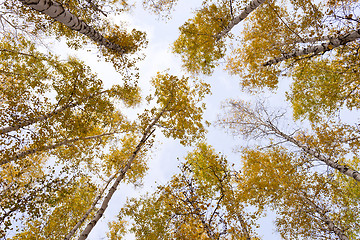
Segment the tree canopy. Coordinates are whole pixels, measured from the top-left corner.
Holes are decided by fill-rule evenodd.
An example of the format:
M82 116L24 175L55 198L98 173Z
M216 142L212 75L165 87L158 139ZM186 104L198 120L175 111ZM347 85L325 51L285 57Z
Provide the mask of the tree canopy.
M274 216L274 228L282 239L329 239L354 240L360 238L360 195L359 60L360 23L359 0L303 0L199 0L189 19L180 20L178 36L169 46L171 53L180 58L183 69L174 62L169 70L156 69L157 73L150 79L144 79L145 72L157 65L155 58L149 66L143 66L152 32L136 25L132 26L118 17L140 8L171 24L178 5L187 6L176 0L146 0L140 1L120 0L9 0L0 3L0 239L18 240L23 239L87 239L115 202L116 194L123 191L124 185L141 186L151 168L151 158L158 158L154 151L163 147L158 142L175 140L179 148L189 150L185 157L166 160L173 165L178 164L178 172L169 172L166 181L156 185L153 191L139 197L130 197L108 223L109 231L101 234L109 239L128 239L131 235L138 239L235 239L252 240L267 239L262 234L260 220L270 213ZM213 76L214 71L224 78L236 78L239 84L238 99L228 99L218 113L211 104L209 111L220 116L216 122L208 121L206 104L212 88L222 81ZM221 138L209 141L207 132L216 128L233 136L235 141L223 143L229 148L237 146L236 158L220 152L216 148ZM97 69L80 55L85 51L92 53L94 59L109 64L117 75L117 80L105 79L97 73ZM266 100L263 95L268 94L279 97L281 93L278 88L287 85L282 109L276 108L276 101Z

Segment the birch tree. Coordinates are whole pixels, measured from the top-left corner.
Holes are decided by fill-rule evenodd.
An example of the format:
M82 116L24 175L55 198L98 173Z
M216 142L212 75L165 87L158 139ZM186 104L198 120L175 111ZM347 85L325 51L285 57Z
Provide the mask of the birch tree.
M128 231L134 233L137 239L143 239L154 238L161 236L165 239L256 239L252 224L257 215L246 211L244 206L236 200L238 197L234 183L237 173L231 169L228 163L224 157L220 156L209 146L203 143L199 143L194 151L189 152L184 162L180 164L179 168L181 172L173 176L169 182L164 185L159 186L156 192L150 195L144 196L138 199L129 199L127 203L118 216L118 223L124 225L126 220L130 219L134 221L130 226ZM237 207L233 207L234 202L237 202ZM120 231L117 235L121 235L125 233Z
M183 65L189 72L197 74L199 73L210 74L214 67L218 65L217 61L225 56L226 49L225 38L233 28L242 21L253 11L266 1L264 0L254 0L244 4L244 3L236 1L221 1L204 1L203 8L197 11L193 19L188 20L180 29L180 36L174 43L174 52L180 55L183 61Z
M321 174L309 171L303 159L295 153L289 153L286 149L277 146L264 150L258 148L252 149L244 149L242 160L244 167L240 179L239 196L252 205L261 208L268 206L277 213L276 226L277 230L283 239L355 239L359 236L358 225L358 212L359 202L349 201L349 192L347 188L342 189L338 187L337 180L331 178L325 174ZM351 208L346 207L351 205Z
M83 21L66 9L58 2L49 0L50 1L44 1L20 0L20 2L24 4L41 13L45 14L68 27L72 30L77 31L82 34L88 37L100 45L115 51L119 53L120 55L125 53L127 51L124 47L110 41L103 36L97 31L92 27L88 25Z
M323 126L318 126L313 128L314 134L307 133L299 130L294 133L288 134L278 128L276 124L282 114L272 113L267 110L260 101L254 107L242 101L231 101L228 115L219 123L234 133L257 138L269 138L273 136L278 138L280 142L289 143L307 155L310 161L319 161L349 177L353 178L356 181L360 182L360 174L357 164L350 166L351 160L345 155L351 152L353 159L358 159L359 133L355 127L325 123Z
M325 59L340 72L346 64L338 64L340 59L357 56L354 50L358 44L358 23L354 20L357 16L354 10L357 3L350 1L339 2L335 1L329 1L320 4L312 1L293 1L288 4L282 4L272 1L265 4L249 18L242 35L238 42L239 48L234 49L228 58L227 67L231 74L240 75L242 86L248 89L276 88L280 77L285 75L291 77L298 74L310 64ZM335 94L337 89L333 89ZM296 76L294 80L296 85Z
M16 37L20 34L28 40L34 42L38 45L44 45L49 46L49 43L62 39L65 40L68 46L75 49L83 48L90 43L94 43L98 46L96 50L99 58L104 61L112 63L115 69L122 75L124 79L135 82L138 77L138 70L135 64L144 58L142 51L146 46L147 42L145 33L134 29L127 30L124 21L116 24L110 21L105 12L113 14L119 14L129 9L129 4L125 1L80 1L68 0L61 3L54 1L19 1L13 0L6 1L0 5L1 16L0 20L3 31L2 36L6 38L12 35L12 41L18 41Z
M207 84L201 83L196 83L192 88L188 78L184 77L180 79L174 76L167 74L162 75L160 74L152 80L155 91L154 96L149 96L147 101L155 101L158 106L146 111L140 117L141 121L140 130L142 128L140 140L123 164L121 168L116 170L115 174L117 177L103 200L99 209L94 216L81 233L79 239L86 239L99 219L101 218L120 182L128 175L127 173L132 166L138 155L149 141L151 142L151 138L157 126L161 128L164 135L175 139L179 139L182 144L189 144L193 141L203 136L204 130L202 123L200 122L202 113L204 106L197 106L199 103L209 91Z
M358 13L355 9L358 1L337 1L317 2L309 1L288 1L284 2L274 1L204 1L203 6L194 13L194 17L188 20L180 29L180 34L173 47L174 52L180 55L185 69L192 74L210 74L220 64L224 66L226 71L232 75L239 76L240 84L244 90L254 93L266 89L270 89L275 92L281 79L291 78L292 87L287 93L288 99L293 104L294 116L298 119L307 119L311 121L319 121L320 117L331 117L345 107L351 110L357 109L358 89L357 49L359 36ZM235 25L239 30L234 31ZM324 71L317 71L319 67Z
M85 188L83 190L90 194L85 200L71 206L72 199L67 197L67 189L71 184L59 185L59 193L68 203L63 203L61 199L57 200L56 196L51 196L52 201L40 201L35 209L45 209L38 214L26 219L25 226L13 239L27 239L35 234L42 239L53 239L78 237L81 239L85 239L102 216L120 183L138 184L144 176L147 169L147 152L154 142L154 132L158 127L166 137L178 138L182 144L187 145L204 136L205 131L202 121L202 113L205 106L199 102L209 93L208 85L199 81L191 83L189 78L180 78L167 74L160 74L152 80L155 89L153 95L146 97L151 107L141 114L138 121L123 128L123 132L110 141L102 141L102 148L107 147L109 152L100 151L87 157L83 153L78 156L78 163L76 153L67 147L55 155L59 158L66 156L76 158L66 163L64 175L72 176L71 169L77 169L87 180L92 187L91 191ZM10 186L20 180L13 179L9 183L10 189L4 189L5 197L17 188ZM60 224L64 226L55 231L49 226L55 226L65 220L66 224ZM76 178L72 184L80 184L80 179ZM25 158L31 160L30 156L37 154L31 154ZM86 162L85 168L79 163ZM42 233L38 235L38 229L42 229ZM11 163L3 166L13 166ZM22 209L17 209L14 213L18 212ZM30 177L36 177L29 173ZM29 184L26 188L31 189ZM71 218L71 222L66 220ZM58 214L63 211L63 214Z
M97 160L104 147L124 134L133 131L132 125L114 105L120 103L125 107L136 105L139 101L138 89L128 84L116 85L104 90L102 81L82 62L75 58L70 58L64 61L53 55L40 53L35 49L35 45L21 37L21 42L15 41L1 41L0 65L1 97L1 131L0 144L2 149L0 157L1 167L1 205L0 222L1 236L5 235L13 223L12 219L17 216L19 220L26 215L35 219L45 219L42 209L55 209L56 196L80 179L77 175L98 171Z
M4 147L0 163L4 164L23 158L28 155L59 148L61 146L84 142L95 144L100 139L104 140L117 132L121 132L127 123L119 111L115 110L113 100L122 99L124 103L132 105L139 101L137 89L125 84L124 86L115 85L110 89L103 89L102 82L81 62L75 58L71 58L65 62L60 62L58 58L41 54L34 49L34 45L24 40L23 45L19 45L15 43L2 42L3 48L10 51L1 51L1 97L2 101L1 118L1 143ZM46 97L50 93L55 93L55 98ZM32 66L31 70L37 74L29 74L29 66Z

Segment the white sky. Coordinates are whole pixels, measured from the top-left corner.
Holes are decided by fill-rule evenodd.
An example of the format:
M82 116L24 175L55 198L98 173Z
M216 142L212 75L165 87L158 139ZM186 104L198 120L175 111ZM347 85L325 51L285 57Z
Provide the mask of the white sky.
M176 7L171 20L167 22L157 20L157 16L149 13L139 7L129 14L123 14L113 21L115 22L120 19L128 21L130 27L140 30L146 31L149 43L146 53L146 59L139 65L141 74L141 78L139 83L145 96L150 87L149 80L159 71L170 69L169 73L180 76L183 74L179 57L171 53L170 46L176 39L179 34L178 28L189 18L192 16L192 11L201 5L201 0L180 1ZM164 184L178 171L177 167L179 162L177 159L182 159L192 148L186 148L180 145L178 141L162 138L154 147L154 152L149 163L149 171L143 182L143 187L135 189L131 186L121 184L112 199L108 208L105 212L103 217L94 228L88 238L90 240L106 239L106 233L108 230L107 223L112 220L116 216L128 197L135 197L155 189L157 184ZM222 111L220 105L228 99L242 99L249 100L253 97L241 92L239 85L239 79L235 77L231 77L224 72L221 65L211 77L200 77L211 84L212 95L206 98L207 110L205 113L205 119L213 123ZM229 162L239 163L239 155L234 152L234 148L244 142L240 139L234 137L225 133L223 129L214 127L210 127L207 137L207 143L213 146L217 152L223 153L227 158ZM96 53L83 51L80 53L70 52L80 58L95 71L104 82L105 86L110 86L122 79L113 69L111 65L106 63L97 61ZM271 215L261 220L259 233L263 240L281 239L274 231L272 222L274 217ZM284 101L284 92L289 84L285 82L280 86L278 95L264 94L271 99L277 105L283 105ZM135 239L134 236L127 236L127 240ZM241 26L232 30L234 31L241 31ZM162 137L158 134L158 139Z

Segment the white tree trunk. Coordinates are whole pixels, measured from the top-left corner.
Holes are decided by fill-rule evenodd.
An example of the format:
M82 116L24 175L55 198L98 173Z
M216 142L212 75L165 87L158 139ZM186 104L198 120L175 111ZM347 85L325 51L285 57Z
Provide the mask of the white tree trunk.
M104 37L96 30L88 25L83 21L73 14L67 10L59 3L55 1L49 0L18 0L25 5L29 6L34 9L49 16L57 21L62 23L71 29L79 32L85 35L100 45L104 46L109 49L119 52L121 54L125 53L125 48L116 44L111 42Z
M301 49L298 49L290 53L283 54L282 56L274 58L264 63L263 66L270 66L278 63L285 60L310 54L317 55L315 54L323 53L332 49L356 40L360 38L360 29L358 29L348 34L343 35L336 38L330 38L329 42L316 45Z
M258 103L256 107L252 109L244 103L230 102L231 106L237 110L240 114L238 119L233 122L229 122L226 124L243 125L246 130L241 134L249 135L256 131L260 132L259 136L264 135L274 135L287 141L293 144L301 149L305 152L318 160L323 162L330 167L337 170L342 173L350 177L359 182L360 182L360 172L346 165L340 164L335 161L334 160L323 155L309 147L303 144L294 138L278 129L276 125L272 121L270 118L276 119L280 117L280 115L277 116L272 113L268 113L262 103ZM244 121L241 116L243 114L246 116ZM234 117L237 113L236 111ZM248 117L250 119L245 119Z
M343 230L336 226L334 222L332 221L330 217L327 216L327 211L325 211L322 209L312 201L306 197L304 195L300 194L300 197L309 205L319 214L321 220L326 224L328 229L336 234L340 240L349 240L349 239L345 234Z
M253 11L263 3L267 0L252 0L239 15L232 19L228 25L222 31L216 35L216 41L218 41L228 33L231 31L234 26L235 26L243 20Z
M145 144L146 142L156 129L153 129L159 120L167 109L170 102L162 109L145 130L143 134L142 138L139 143L136 147L133 153L128 160L124 168L120 169L117 173L118 176L107 194L104 199L99 209L93 218L88 224L81 234L78 240L85 240L104 213L108 206L108 204L116 190L119 184L124 177L127 172L130 168L137 155ZM77 229L73 229L73 235ZM81 224L78 224L79 228ZM68 239L71 237L70 235Z
M274 131L275 134L281 137L297 146L310 155L314 157L323 162L330 167L337 170L342 173L354 179L359 182L360 182L360 172L357 171L346 165L340 164L336 162L331 159L324 156L305 145L302 144L298 141L292 137L282 132L276 127L271 123L267 126L270 128Z
M95 208L97 204L101 198L111 181L116 177L116 174L115 174L111 176L106 183L106 184L95 199L95 200L90 207L85 213L82 217L77 223L70 231L65 237L64 240L68 240L74 235L77 230L83 223L86 219L91 213Z

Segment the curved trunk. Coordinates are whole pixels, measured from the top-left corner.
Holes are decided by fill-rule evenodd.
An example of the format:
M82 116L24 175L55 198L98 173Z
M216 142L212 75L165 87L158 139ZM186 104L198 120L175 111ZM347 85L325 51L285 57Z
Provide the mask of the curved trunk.
M116 44L111 42L104 37L96 30L87 24L69 11L64 8L61 4L55 1L49 0L18 0L25 5L29 6L34 9L49 16L57 21L62 23L71 29L79 32L85 35L100 45L123 54L125 53L125 48Z

